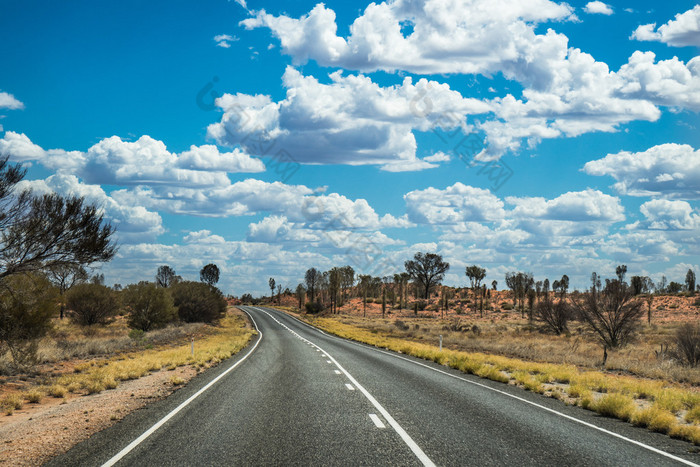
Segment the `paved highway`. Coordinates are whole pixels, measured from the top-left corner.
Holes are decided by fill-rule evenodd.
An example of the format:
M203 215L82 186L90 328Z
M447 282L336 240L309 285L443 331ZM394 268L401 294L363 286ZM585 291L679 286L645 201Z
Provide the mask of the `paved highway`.
M190 465L524 465L658 466L700 463L700 456L690 444L648 431L506 385L487 381L427 362L329 336L276 310L244 306L260 332L260 336L234 358L203 374L165 400L134 413L49 463L55 465L183 466Z

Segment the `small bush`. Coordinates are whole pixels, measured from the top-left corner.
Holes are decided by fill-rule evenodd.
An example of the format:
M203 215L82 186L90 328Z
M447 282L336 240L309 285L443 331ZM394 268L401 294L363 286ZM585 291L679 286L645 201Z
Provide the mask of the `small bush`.
M316 302L305 303L305 308L307 313L310 314L316 314L320 313L323 309L323 307L320 303Z
M48 392L49 395L55 398L61 398L65 397L67 390L65 386L57 384L56 384L49 387Z
M27 401L31 403L39 403L41 400L44 394L40 391L37 389L32 389L24 394L24 396Z
M700 362L700 326L688 323L680 326L677 330L675 336L675 349L671 352L671 356L681 364L693 367L697 366Z
M155 283L141 282L134 285L129 285L123 292L124 304L129 308L128 324L132 328L147 332L154 329L158 329L163 327L177 318L177 312L173 300L167 288L157 287Z
M67 294L67 306L72 312L71 317L77 324L84 325L106 324L117 312L119 308L118 295L111 289L101 284L89 283L75 285Z
M423 311L425 310L427 306L427 302L424 300L418 300L414 303L416 303L418 311Z
M399 330L405 331L409 329L411 327L399 319L394 322L394 324Z
M178 314L180 319L185 322L205 322L209 323L217 321L222 318L226 311L227 303L219 289L206 283L185 281L178 283L171 287L171 291L174 303L178 310Z
M26 370L35 364L37 360L38 339L44 336L51 328L51 318L57 309L57 299L54 289L45 277L38 275L27 275L17 274L4 279L0 283L0 348L4 348L9 351L12 358L11 370Z

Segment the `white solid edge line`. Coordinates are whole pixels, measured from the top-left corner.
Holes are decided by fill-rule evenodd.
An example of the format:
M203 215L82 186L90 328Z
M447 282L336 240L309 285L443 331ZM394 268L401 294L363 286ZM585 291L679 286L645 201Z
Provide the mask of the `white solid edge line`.
M257 347L262 340L263 336L252 316L245 309L241 308L251 319L256 330L259 334L259 338L253 347L248 352L248 353L228 369L211 381L164 417L114 456L102 465L102 467L110 467L114 465L162 426L199 396L248 358Z
M335 360L331 355L316 344L311 343L315 348L323 350L328 357L337 367L363 394L370 402L382 415L411 450L424 466L429 467L436 467L432 461L389 413L363 386L358 383L356 379ZM279 321L267 311L257 307L253 308L263 312L283 327L289 330L287 326Z
M381 420L376 414L370 413L369 416L377 428L385 428L385 426L383 422Z
M371 350L421 366L448 376L501 394L539 408L551 413L607 434L635 445L673 460L691 466L700 467L700 465L640 442L566 414L501 390L449 373L445 371L391 352L375 348L367 344L360 343L327 333L319 329L292 316L286 315L302 324L320 332L329 337L334 337L363 348Z

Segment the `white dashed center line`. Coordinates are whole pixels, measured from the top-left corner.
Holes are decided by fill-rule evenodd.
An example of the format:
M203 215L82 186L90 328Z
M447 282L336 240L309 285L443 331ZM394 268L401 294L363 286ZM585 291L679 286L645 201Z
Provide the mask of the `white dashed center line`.
M355 389L351 384L347 383L344 385L346 386L348 390L350 390L354 391Z
M382 421L376 414L370 413L369 416L372 421L373 421L377 428L385 428L385 424Z

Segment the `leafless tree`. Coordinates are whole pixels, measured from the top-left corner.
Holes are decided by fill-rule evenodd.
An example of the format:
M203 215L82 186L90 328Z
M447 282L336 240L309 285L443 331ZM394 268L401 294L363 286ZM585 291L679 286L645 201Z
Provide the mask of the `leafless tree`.
M52 283L58 290L61 298L60 311L60 319L64 319L65 309L65 293L69 290L76 284L84 282L88 279L88 273L82 266L62 265L57 265L47 271L47 276Z
M174 269L167 265L163 265L158 268L155 278L157 285L161 287L166 288L173 284L175 282L176 274Z
M601 291L600 284L595 274L594 284L588 292L581 295L571 301L574 310L580 319L590 325L606 347L611 348L619 347L628 341L639 325L639 320L643 313L643 304L641 300L635 299L631 290L626 284L618 279L614 280L606 280L606 285Z
M672 357L682 364L694 367L700 364L700 327L696 324L687 323L680 326L676 331L675 348L671 353Z

